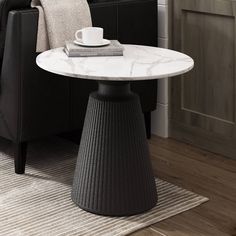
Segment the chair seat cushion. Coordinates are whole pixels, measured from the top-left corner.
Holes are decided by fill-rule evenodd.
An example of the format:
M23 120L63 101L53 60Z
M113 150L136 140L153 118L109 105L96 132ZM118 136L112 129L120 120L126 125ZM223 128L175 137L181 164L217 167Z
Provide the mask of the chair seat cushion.
M6 33L7 21L9 11L16 9L26 8L30 6L30 4L31 0L0 0L0 66L2 63L3 54L4 50L5 38Z

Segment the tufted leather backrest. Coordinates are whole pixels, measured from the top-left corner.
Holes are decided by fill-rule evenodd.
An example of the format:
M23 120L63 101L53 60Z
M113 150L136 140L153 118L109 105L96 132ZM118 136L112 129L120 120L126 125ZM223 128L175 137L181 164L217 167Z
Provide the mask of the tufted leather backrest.
M3 55L4 49L5 39L7 23L8 14L11 10L25 8L29 7L30 5L31 0L0 0L0 67L1 67Z

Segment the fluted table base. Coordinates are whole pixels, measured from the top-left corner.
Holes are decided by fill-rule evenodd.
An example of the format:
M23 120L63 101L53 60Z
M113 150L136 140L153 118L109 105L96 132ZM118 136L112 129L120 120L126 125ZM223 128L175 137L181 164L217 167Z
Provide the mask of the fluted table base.
M79 151L72 189L72 200L81 208L85 210L96 214L114 216L123 216L141 213L150 209L156 205L157 199L157 195L154 176L152 170L146 137L144 121L138 96L131 92L129 83L125 82L99 82L99 87L98 91L91 94L89 100Z

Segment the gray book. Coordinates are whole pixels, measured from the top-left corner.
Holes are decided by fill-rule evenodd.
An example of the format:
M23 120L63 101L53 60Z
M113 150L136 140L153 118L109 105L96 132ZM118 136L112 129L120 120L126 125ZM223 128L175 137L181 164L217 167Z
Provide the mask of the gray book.
M66 43L64 50L68 57L84 57L103 56L123 56L124 47L116 40L111 40L111 42L109 45L101 47L86 47L78 45L77 46L74 42L68 41Z

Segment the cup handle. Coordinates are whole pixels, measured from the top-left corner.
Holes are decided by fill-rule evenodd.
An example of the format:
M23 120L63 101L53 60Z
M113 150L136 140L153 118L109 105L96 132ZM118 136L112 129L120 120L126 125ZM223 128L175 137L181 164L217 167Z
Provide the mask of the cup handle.
M82 37L79 37L78 34L80 33L81 35L82 31L83 30L78 30L77 32L76 30L75 37L77 41L81 41L82 39Z

